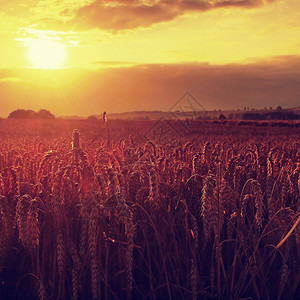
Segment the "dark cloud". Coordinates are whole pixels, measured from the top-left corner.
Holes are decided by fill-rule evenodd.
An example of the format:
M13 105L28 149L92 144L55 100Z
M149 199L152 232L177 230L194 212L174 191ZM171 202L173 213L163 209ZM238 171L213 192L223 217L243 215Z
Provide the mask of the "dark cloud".
M150 6L141 4L139 5L128 3L128 5L120 4L113 7L107 6L106 7L102 1L97 1L87 6L83 7L78 11L74 20L79 26L84 28L97 27L104 29L111 29L115 30L135 28L140 26L145 27L160 22L174 19L178 15L176 8L167 9L161 4Z
M250 8L259 6L277 0L112 0L95 0L94 2L79 9L71 22L80 28L99 28L113 30L118 30L149 26L153 24L165 21L169 21L179 16L189 12L200 12L223 7L231 7Z
M34 84L24 86L23 82L0 82L0 102L2 109L1 114L5 116L12 110L17 108L38 109L42 107L50 110L57 115L88 115L105 110L111 112L119 112L141 110L168 110L184 92L190 91L206 109L232 109L241 108L245 106L259 108L272 106L293 107L300 106L300 56L275 57L271 60L259 62L248 65L233 64L229 65L191 64L163 65L138 65L130 67L106 68L88 72L81 76L77 76L77 80L69 83L62 88L54 90L50 87L36 89ZM32 75L26 74L26 78L42 78L38 70L28 70L27 72L37 73ZM76 69L63 72L77 73ZM5 72L4 77L14 76Z

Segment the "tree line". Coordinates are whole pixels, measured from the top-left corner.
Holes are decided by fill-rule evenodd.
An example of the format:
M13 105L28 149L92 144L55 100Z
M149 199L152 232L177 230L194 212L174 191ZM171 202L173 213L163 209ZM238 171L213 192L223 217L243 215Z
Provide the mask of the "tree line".
M53 119L56 117L48 110L44 109L40 109L40 110L36 112L33 110L18 109L11 112L8 117L10 119Z

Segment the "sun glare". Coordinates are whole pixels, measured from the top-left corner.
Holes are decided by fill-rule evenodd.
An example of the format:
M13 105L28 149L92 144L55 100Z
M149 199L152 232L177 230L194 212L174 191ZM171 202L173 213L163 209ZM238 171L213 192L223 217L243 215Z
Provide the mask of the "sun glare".
M30 41L28 45L28 57L33 67L37 68L46 69L56 69L62 67L66 54L65 50L65 46L63 44L56 41L50 40L39 39L35 39Z

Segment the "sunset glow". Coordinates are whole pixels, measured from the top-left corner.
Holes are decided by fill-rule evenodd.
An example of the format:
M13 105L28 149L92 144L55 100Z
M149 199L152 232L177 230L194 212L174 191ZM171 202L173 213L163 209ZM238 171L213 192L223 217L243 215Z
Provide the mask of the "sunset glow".
M130 300L161 299L283 299L300 299L300 212L300 0L0 0L0 300L35 300L126 299Z
M62 66L65 56L65 47L61 44L57 42L49 40L40 40L36 39L29 42L28 49L28 57L33 66L37 68L46 69L56 69Z
M51 81L55 91L47 107L57 114L92 114L94 109L111 111L150 110L168 110L179 96L188 90L201 98L206 109L231 109L245 107L260 107L264 100L269 107L279 105L287 107L298 105L300 96L299 80L300 42L300 2L296 0L237 0L205 0L151 1L65 0L59 1L31 0L13 1L0 3L0 41L1 45L0 68L0 97L10 97L7 106L2 112L5 116L12 109L21 105L22 101L30 101L34 108L39 108L41 99L50 94L42 87L40 78L48 78L47 89L51 87ZM63 69L68 69L70 74L77 78L76 84L63 74ZM275 92L281 85L290 87ZM242 81L240 85L235 84L236 80ZM57 86L62 87L57 93ZM59 111L62 104L64 109Z

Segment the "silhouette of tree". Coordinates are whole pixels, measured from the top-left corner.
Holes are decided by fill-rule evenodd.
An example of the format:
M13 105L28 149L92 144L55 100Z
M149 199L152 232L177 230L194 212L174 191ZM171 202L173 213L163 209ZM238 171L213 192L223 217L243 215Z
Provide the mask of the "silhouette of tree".
M35 118L42 119L53 119L55 118L53 114L48 110L44 109L40 109L42 110L39 110L36 114Z
M13 119L35 119L33 118L40 119L51 119L55 118L53 114L49 111L45 109L42 109L37 112L30 110L18 109L13 111L9 114L8 118Z
M21 119L29 119L34 118L35 112L32 110L31 110L18 109L14 111L9 114L8 118Z

